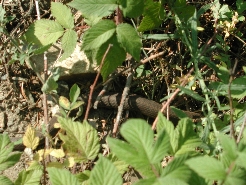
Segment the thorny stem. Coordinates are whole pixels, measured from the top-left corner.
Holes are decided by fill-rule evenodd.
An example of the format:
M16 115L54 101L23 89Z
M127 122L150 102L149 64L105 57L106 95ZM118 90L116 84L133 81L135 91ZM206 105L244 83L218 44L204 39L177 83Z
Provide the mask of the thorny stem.
M93 84L91 85L90 89L90 93L89 95L87 107L85 115L84 120L87 120L88 118L89 113L91 105L92 95L94 90L99 77L100 73L106 57L110 49L113 45L111 44L109 44L107 49L106 52L105 52L100 64L98 72Z

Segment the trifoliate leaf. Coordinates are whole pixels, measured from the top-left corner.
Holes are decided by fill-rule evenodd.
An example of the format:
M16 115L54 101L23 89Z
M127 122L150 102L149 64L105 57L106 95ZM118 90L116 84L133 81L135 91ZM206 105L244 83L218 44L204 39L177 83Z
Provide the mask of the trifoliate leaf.
M52 15L56 18L57 22L61 24L64 28L71 29L74 27L74 23L73 16L70 9L65 5L61 4L63 3L55 2L51 2L51 11Z
M32 148L30 149L35 150L39 143L39 137L37 137L37 136L34 129L29 125L28 125L27 129L23 137L23 144L28 148Z

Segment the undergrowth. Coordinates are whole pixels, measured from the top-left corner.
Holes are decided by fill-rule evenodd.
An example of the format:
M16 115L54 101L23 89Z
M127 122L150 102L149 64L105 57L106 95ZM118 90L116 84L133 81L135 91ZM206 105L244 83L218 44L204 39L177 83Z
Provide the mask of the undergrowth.
M136 78L152 72L140 67L147 62L143 59L147 54L144 49L144 42L151 40L157 41L172 40L178 40L181 47L180 51L182 66L179 62L167 64L167 68L179 71L178 75L173 75L170 83L166 78L166 84L170 92L163 100L171 101L177 96L188 96L201 104L201 118L197 121L190 119L182 110L172 108L179 118L178 123L172 123L163 114L159 113L152 127L145 121L140 119L130 119L123 124L120 129L121 140L108 136L104 145L100 144L97 131L85 120L81 123L69 118L70 112L84 104L78 100L80 89L75 85L70 90L69 99L60 96L59 102L62 114L56 127L60 129L58 136L62 143L60 148L46 148L35 151L40 141L32 127L28 127L23 139L23 143L26 147L25 152L29 154L32 159L27 169L22 171L15 182L0 174L0 182L5 185L20 184L40 184L41 179L49 180L53 185L82 184L123 184L123 175L132 168L139 174L139 180L133 184L205 184L245 185L246 133L244 129L246 122L244 98L246 92L245 77L246 69L243 57L245 42L243 27L245 21L244 12L246 8L246 2L238 0L233 5L222 4L217 0L200 6L181 0L174 1L164 0L157 1L147 0L130 1L117 0L74 0L66 5L52 2L51 7L52 19L40 19L30 25L25 33L20 37L12 38L5 26L15 18L8 16L1 5L0 9L0 32L3 36L3 47L9 44L16 53L4 51L12 55L8 62L10 66L13 62L30 63L29 58L34 55L43 53L54 43L60 41L63 53L59 60L63 60L72 54L78 40L82 39L82 48L91 62L96 61L98 65L102 64L101 74L105 82L109 76L125 60L127 52L132 58L132 69L137 71ZM21 152L12 153L14 145L6 134L0 134L0 171L7 169L20 160ZM74 23L72 8L81 12L85 22L90 28L80 37L76 34L77 27ZM55 91L58 86L56 82L59 78L58 69L47 80L43 79L42 91L47 94ZM81 164L87 164L89 168L75 174L71 172L73 167ZM56 161L46 162L47 156L55 157ZM212 26L212 30L205 30L209 21ZM238 44L235 54L233 44L236 40ZM206 41L202 40L206 34L210 34ZM2 58L2 63L6 65L6 60ZM165 71L166 75L171 75L170 71ZM76 116L81 116L81 108Z

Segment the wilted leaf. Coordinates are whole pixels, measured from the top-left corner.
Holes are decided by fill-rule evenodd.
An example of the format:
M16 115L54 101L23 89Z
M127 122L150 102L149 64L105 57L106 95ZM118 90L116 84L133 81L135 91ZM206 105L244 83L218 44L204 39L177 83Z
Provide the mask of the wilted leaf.
M64 149L53 149L50 153L50 155L57 158L61 158L65 156L65 154L63 150Z
M32 148L30 149L35 150L39 143L39 137L37 137L37 136L34 129L29 125L28 125L27 129L23 137L23 144L28 148Z
M60 96L59 99L59 105L63 108L67 110L70 110L71 103L69 101L66 97L62 96Z

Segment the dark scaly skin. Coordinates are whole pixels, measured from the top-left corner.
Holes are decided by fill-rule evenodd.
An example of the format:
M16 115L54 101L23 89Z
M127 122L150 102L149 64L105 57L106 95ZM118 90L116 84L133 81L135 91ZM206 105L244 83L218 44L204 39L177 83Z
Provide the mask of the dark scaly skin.
M162 105L152 100L147 99L137 95L129 95L126 99L126 100L123 106L124 110L137 111L148 117L155 118L162 107ZM106 93L105 96L104 94L98 104L98 107L103 107L117 109L120 103L121 98L121 94L119 93ZM57 116L51 117L53 118L49 121L50 134L51 136L55 136L58 130L54 128L54 125L57 121L57 117L59 114L55 115ZM190 118L199 118L200 114L184 111ZM17 144L19 145L15 145L14 150L24 150L25 146L22 144ZM39 133L38 132L38 136L40 137L40 144L41 146L44 142L44 138L43 134ZM170 118L177 118L177 116L170 110L169 114ZM96 98L96 96L91 100L94 102ZM86 99L85 102L87 101Z

